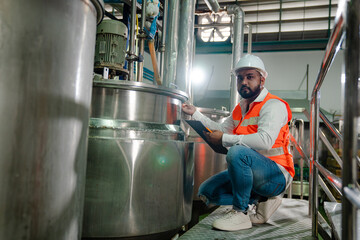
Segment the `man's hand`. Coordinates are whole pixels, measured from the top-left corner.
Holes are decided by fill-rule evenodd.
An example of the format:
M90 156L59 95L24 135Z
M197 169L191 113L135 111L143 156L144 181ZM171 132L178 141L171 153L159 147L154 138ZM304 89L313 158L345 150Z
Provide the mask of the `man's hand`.
M222 140L223 132L217 130L213 130L212 133L208 132L204 132L205 135L208 141L215 145L219 145L222 146Z
M192 115L195 113L196 109L194 106L187 103L183 103L182 105L182 109L185 114Z

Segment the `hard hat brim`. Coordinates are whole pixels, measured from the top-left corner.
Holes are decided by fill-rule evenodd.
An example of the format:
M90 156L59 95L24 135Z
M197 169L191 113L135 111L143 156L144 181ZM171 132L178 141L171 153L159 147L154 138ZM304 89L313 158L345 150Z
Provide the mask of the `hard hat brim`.
M267 72L262 69L254 67L247 66L245 67L234 68L232 71L232 73L235 77L237 75L236 71L237 72L242 69L254 69L258 71L264 78L267 78L268 74Z

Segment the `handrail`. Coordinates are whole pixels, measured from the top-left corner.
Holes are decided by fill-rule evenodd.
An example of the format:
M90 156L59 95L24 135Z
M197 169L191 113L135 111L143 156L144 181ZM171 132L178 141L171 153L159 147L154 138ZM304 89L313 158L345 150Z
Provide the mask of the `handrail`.
M319 130L319 134L320 138L328 149L334 158L340 166L342 169L343 165L343 162L341 158L339 156L326 137L324 133L320 128Z
M317 168L321 173L336 190L342 195L341 192L342 186L342 182L341 178L332 173L326 169L326 168L316 161L313 163L315 164Z
M344 34L345 22L345 10L346 12L345 4L339 4L336 19L335 17L334 27L330 36L329 39L328 43L325 50L325 55L323 60L321 66L312 94L312 101L314 97L315 95L316 97L316 93L320 88L322 84L326 74L336 54L340 48Z
M303 146L304 140L304 120L302 119L295 119L293 120L292 121L292 129L296 129L296 123L299 123L298 127L299 131L299 135L298 142L295 139L295 143L299 143L298 144L299 146ZM303 171L304 159L302 156L300 159L300 199L303 199L304 195L304 183L303 185L304 176ZM291 133L293 136L292 132Z
M350 188L348 187L344 187L344 193L346 196L351 202L353 204L358 208L360 208L360 191L357 189Z
M324 191L328 197L331 201L332 202L337 202L336 198L334 196L331 192L330 190L321 177L319 177L319 183L321 187Z
M357 166L355 160L357 155L358 125L357 121L359 117L359 85L358 78L359 80L360 48L359 30L360 24L359 14L360 10L360 4L359 0L347 1L346 24L346 38L345 61L344 105L345 106L343 115L344 119L344 130L343 135L344 139L343 146L343 155L344 167L342 168L343 190L345 197L342 198L342 239L357 239L357 212L354 207L357 207L356 202L352 202L351 195L346 195L345 192L348 192L348 188L354 186L357 181L357 175L355 170Z
M302 148L297 142L293 136L294 135L290 134L290 138L291 142L295 145L295 147L303 159L305 159L308 166L310 166L310 161L306 154L304 152ZM326 194L332 202L336 202L336 199L327 187L325 183L321 177L319 177L319 183L322 188ZM328 181L336 190L340 195L342 194L340 190L336 188L332 182L329 180L332 178L326 178ZM310 202L309 202L310 204L312 203Z
M355 170L357 166L356 161L360 163L357 153L358 128L357 123L359 116L358 80L360 72L359 68L360 60L360 40L359 35L360 21L358 15L360 11L360 4L359 0L342 0L339 3L334 26L325 51L325 55L311 95L310 136L310 168L311 190L314 194L311 196L312 224L312 237L316 238L318 233L319 228L317 215L318 211L317 184L319 171L329 180L334 183L336 189L340 188L343 194L342 199L342 239L357 239L357 212L355 207L360 208L360 201L358 185ZM346 37L345 59L344 106L344 128L343 137L336 131L325 117L320 111L320 89L324 79L342 43ZM322 139L326 139L319 129L319 114L323 120L327 127L334 133L336 137L343 140L343 156L342 180L324 168L318 161L319 154L318 150L319 132ZM336 152L330 147L331 151ZM325 145L328 142L324 141Z
M323 121L325 124L337 138L342 144L343 142L343 138L339 130L332 124L321 110L319 111L320 117Z
M329 176L322 166L318 164L319 153L318 149L319 133L319 122L320 100L320 88L330 67L340 47L345 34L346 7L346 0L343 0L338 6L337 15L335 19L334 27L331 34L325 51L325 55L322 62L319 73L316 80L311 97L310 106L311 111L310 120L310 170L311 168L310 174L311 188L312 194L310 197L311 202L312 228L312 237L317 238L319 228L317 213L319 209L318 206L318 197L317 193L318 183L318 171L320 170L322 174L325 174L327 179L331 181L336 179Z

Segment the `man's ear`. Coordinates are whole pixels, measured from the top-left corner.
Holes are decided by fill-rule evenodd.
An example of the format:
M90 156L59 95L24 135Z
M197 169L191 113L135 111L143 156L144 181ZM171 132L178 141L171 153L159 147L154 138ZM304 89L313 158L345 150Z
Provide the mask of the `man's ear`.
M260 86L263 87L264 87L265 81L265 79L262 75L260 78Z

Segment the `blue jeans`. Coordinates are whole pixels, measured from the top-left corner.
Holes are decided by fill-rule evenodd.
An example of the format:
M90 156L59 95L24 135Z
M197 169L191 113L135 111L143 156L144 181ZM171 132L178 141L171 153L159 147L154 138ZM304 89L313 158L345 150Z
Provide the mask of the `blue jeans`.
M206 197L209 203L220 205L232 205L235 210L246 212L249 203L250 204L256 203L260 198L265 197L265 198L279 195L285 190L286 182L285 178L282 172L275 162L252 149L241 145L235 145L229 149L226 158L229 169L219 173L209 178L200 185L198 196L202 195Z

